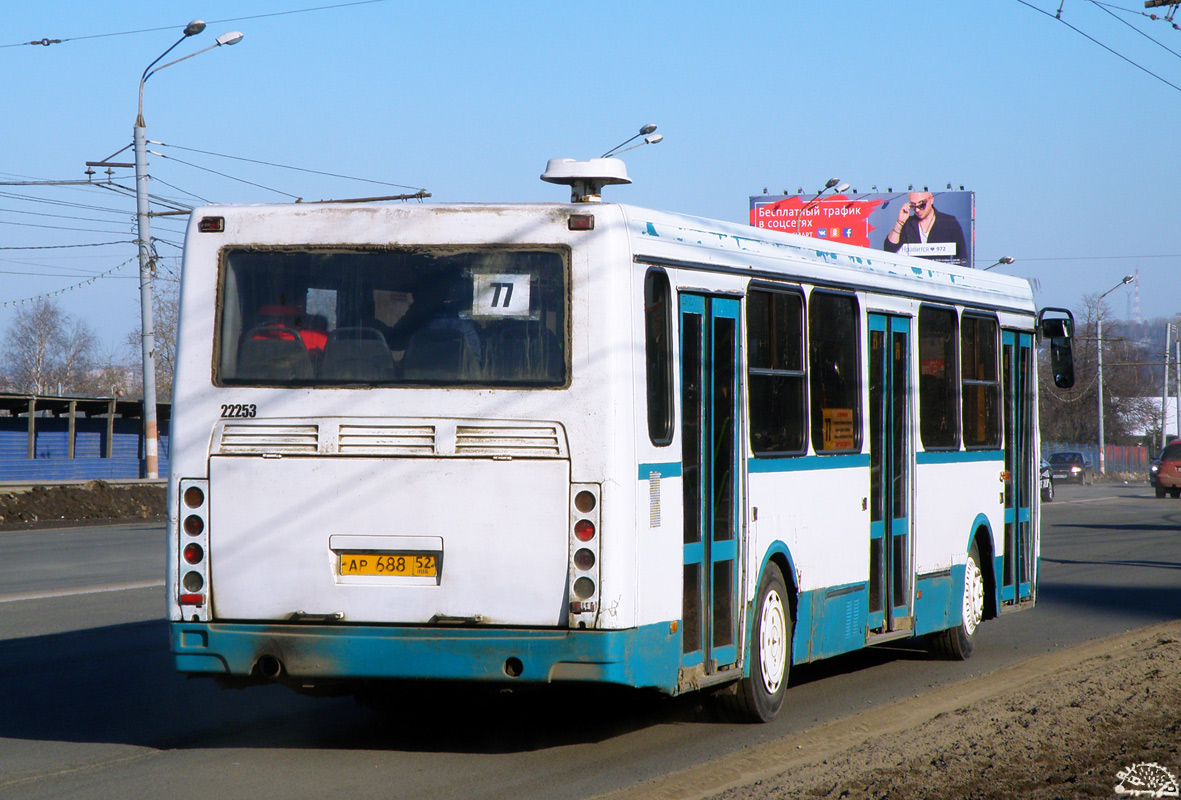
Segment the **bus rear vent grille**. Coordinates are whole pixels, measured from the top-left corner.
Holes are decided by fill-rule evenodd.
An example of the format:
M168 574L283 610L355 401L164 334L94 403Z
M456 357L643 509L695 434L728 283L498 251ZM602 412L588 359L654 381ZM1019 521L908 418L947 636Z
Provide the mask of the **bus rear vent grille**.
M318 447L318 426L314 424L299 425L293 424L241 424L227 423L222 426L219 451L223 453L301 453L316 454Z
M383 455L387 456L408 455L433 455L435 450L436 431L434 425L377 425L341 424L339 428L339 453L343 455Z
M518 426L458 425L456 429L456 442L455 451L457 455L501 455L515 457L562 457L564 440L556 427L551 425L531 426Z

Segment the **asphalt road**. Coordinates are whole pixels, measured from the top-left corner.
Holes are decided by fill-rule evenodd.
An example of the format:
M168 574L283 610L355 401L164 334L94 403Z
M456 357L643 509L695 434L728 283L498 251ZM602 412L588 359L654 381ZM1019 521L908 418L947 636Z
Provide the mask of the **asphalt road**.
M278 686L226 692L207 681L187 681L173 672L162 615L163 528L147 524L0 533L0 796L7 798L147 798L183 796L318 798L326 796L472 798L580 798L602 793L773 739L791 737L813 725L970 677L1047 651L1181 617L1181 501L1154 499L1147 485L1064 487L1045 509L1039 607L983 625L974 657L967 663L941 662L909 647L875 649L795 669L784 713L770 725L734 725L717 721L698 697L669 700L642 693L583 690L460 698L426 695L379 715L345 698L304 698Z

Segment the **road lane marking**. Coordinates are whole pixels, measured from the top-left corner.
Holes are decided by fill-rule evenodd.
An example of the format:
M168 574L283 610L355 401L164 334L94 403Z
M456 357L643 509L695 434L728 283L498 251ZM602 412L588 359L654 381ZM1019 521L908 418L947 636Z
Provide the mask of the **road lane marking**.
M99 586L38 592L19 593L0 595L0 603L20 601L48 599L80 595L160 587L165 585L164 580L152 580L120 584L112 584Z

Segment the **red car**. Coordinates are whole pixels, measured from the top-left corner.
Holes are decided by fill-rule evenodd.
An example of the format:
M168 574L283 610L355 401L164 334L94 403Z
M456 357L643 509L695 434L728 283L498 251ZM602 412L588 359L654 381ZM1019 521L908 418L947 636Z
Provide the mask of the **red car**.
M1181 439L1168 444L1162 453L1158 463L1154 481L1156 497L1163 498L1167 492L1174 498L1181 497Z

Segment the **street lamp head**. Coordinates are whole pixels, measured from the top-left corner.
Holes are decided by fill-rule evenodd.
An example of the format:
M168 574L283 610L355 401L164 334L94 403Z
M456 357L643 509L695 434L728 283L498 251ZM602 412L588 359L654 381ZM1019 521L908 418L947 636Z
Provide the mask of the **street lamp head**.
M1132 283L1135 279L1133 275L1128 275L1123 278L1122 283L1124 285Z
M189 37L201 33L206 27L206 23L199 19L193 19L186 27L183 32L185 37Z
M216 38L216 42L217 46L226 45L234 45L241 41L244 35L238 31L232 31L222 34Z

